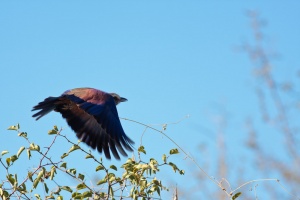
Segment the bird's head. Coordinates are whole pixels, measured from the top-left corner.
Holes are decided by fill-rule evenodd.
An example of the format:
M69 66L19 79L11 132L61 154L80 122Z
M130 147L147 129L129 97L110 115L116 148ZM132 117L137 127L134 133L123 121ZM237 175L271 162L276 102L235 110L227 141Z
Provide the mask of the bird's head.
M116 105L117 105L121 102L123 102L127 101L127 99L119 96L118 94L114 93L110 93L110 94L114 99Z

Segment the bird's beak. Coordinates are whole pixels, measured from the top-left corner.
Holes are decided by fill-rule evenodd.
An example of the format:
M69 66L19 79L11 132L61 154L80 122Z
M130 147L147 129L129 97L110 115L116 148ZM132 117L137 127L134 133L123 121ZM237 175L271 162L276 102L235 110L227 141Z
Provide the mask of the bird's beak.
M120 100L120 102L124 102L129 101L125 98L121 97Z

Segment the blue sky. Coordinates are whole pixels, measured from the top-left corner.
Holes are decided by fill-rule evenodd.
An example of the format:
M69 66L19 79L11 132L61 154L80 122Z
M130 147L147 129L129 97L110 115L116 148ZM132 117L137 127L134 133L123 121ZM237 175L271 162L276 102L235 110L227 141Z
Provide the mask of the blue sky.
M20 122L22 130L27 131L33 139L47 146L49 138L46 133L54 125L65 128L64 133L76 142L76 137L58 113L52 113L37 122L31 117L31 107L48 96L57 96L68 89L79 87L93 87L109 92L115 92L130 100L118 106L119 116L149 124L161 124L175 122L190 114L190 117L175 125L169 125L166 133L202 164L209 162L211 167L216 165L214 157L217 152L216 133L218 125L214 122L219 115L225 113L227 117L226 140L231 141L229 151L231 162L248 155L241 142L246 138L245 119L250 116L256 119L260 118L258 102L255 92L256 80L253 75L253 67L246 54L236 50L241 44L254 42L249 18L245 15L248 10L256 10L268 24L264 30L268 36L266 40L270 48L278 52L280 56L274 61L276 78L280 80L298 80L296 74L299 69L300 35L299 21L300 17L300 3L296 1L285 2L257 1L246 2L238 1L223 2L213 1L191 1L187 2L175 1L117 1L113 2L95 1L53 1L49 2L27 1L1 1L0 6L0 80L2 93L0 113L0 150L17 148L23 142L5 128ZM175 145L158 133L148 130L143 140L148 153L158 158ZM187 173L184 177L166 172L168 178L167 183L179 185L193 176L188 173L195 170L188 161L183 160L184 156L179 154L175 159ZM122 120L123 126L129 136L138 144L144 128L136 124ZM260 177L250 168L246 177L250 180ZM200 144L205 144L212 154L207 155L198 148ZM169 199L171 194L165 194L164 199ZM212 177L213 170L207 169ZM272 149L272 144L265 144ZM58 152L61 146L56 146Z

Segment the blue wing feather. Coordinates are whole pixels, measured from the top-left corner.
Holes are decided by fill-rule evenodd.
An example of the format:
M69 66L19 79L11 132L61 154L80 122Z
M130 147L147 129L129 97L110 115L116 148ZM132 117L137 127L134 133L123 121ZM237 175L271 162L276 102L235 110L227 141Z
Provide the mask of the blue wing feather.
M78 138L94 149L97 149L100 153L104 152L106 158L111 159L110 150L116 159L120 159L118 152L125 156L128 156L125 150L133 151L132 146L135 143L129 138L128 138L123 129L121 124L113 97L107 93L91 88L76 88L78 89L68 90L59 97L50 97L41 102L32 109L35 110L41 110L32 116L37 118L37 120L52 110L60 112L71 128L75 131Z

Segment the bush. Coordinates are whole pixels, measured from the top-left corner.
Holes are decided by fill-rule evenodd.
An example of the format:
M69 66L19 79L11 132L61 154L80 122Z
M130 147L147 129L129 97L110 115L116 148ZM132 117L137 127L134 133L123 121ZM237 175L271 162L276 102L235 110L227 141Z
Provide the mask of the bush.
M6 150L2 150L0 160L2 166L5 170L5 177L1 177L0 188L0 197L5 200L13 198L24 199L31 199L32 195L37 199L61 199L65 198L70 199L86 199L90 198L97 199L113 199L117 198L122 199L142 199L159 198L163 190L169 191L158 178L160 169L165 166L170 166L173 171L183 175L184 171L179 169L174 163L168 161L171 156L179 153L178 149L171 149L168 154L163 154L162 159L156 159L152 158L147 161L143 160L143 154L147 154L144 146L138 147L138 158L128 158L126 162L119 167L114 165L106 166L102 159L97 159L93 153L87 151L81 147L80 141L77 143L72 142L64 135L62 135L62 129L59 130L56 126L47 133L51 137L50 144L45 148L41 149L39 144L33 143L29 138L27 133L20 131L20 124L8 127L8 130L16 131L18 136L24 138L24 145L19 148L16 154L12 154ZM68 167L67 157L75 151L81 151L84 155L81 161L79 157L78 163L83 162L92 161L96 172L102 172L106 175L103 178L96 181L97 186L93 186L88 178L85 177L85 171L80 171L76 168ZM67 152L61 152L61 157L57 160L50 154L50 150L59 137L64 139L64 142L71 147ZM25 151L27 155L27 158L34 167L25 174L20 171L15 170L12 166L17 166L24 169L23 163L18 159L22 156L26 158ZM66 183L63 177L66 175L76 181L76 187ZM122 171L121 175L117 175L117 171ZM21 179L19 177L26 177Z

